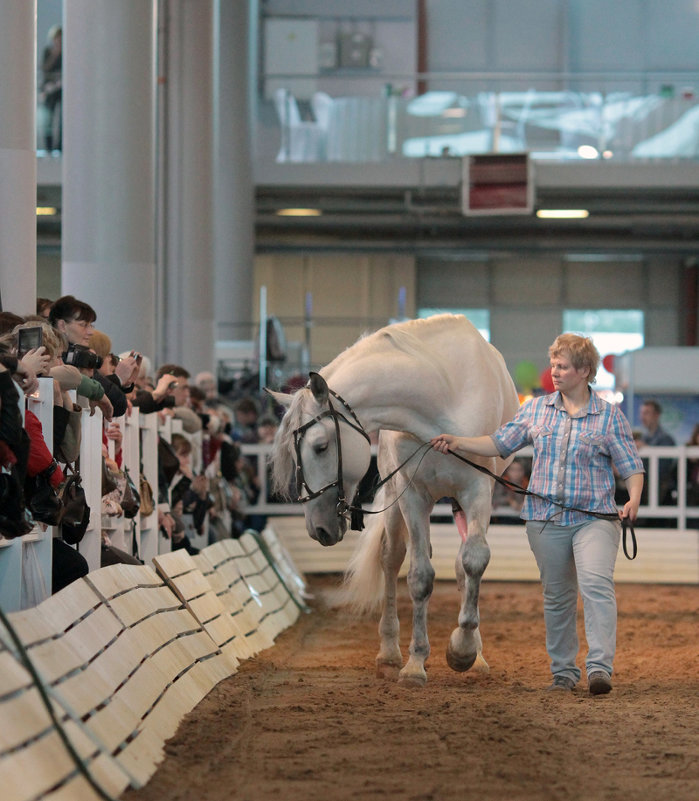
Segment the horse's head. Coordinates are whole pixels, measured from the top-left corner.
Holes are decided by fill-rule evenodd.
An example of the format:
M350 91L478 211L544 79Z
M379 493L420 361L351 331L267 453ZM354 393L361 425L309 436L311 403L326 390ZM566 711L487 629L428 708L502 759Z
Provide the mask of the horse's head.
M333 545L342 540L347 526L348 505L352 502L358 485L368 469L371 455L368 437L344 402L334 396L321 375L312 372L309 385L291 397L274 393L275 400L289 406L276 436L273 453L274 481L276 491L289 495L289 480L292 466L296 477L296 490L299 500L303 502L307 530L310 536L325 546Z

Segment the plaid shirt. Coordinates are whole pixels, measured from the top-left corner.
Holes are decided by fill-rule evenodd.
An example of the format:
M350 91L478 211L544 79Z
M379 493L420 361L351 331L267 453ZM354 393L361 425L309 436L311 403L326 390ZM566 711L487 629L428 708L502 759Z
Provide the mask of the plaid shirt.
M502 426L491 436L501 456L506 457L528 444L533 446L534 455L529 490L557 500L565 505L602 513L616 514L614 466L623 480L645 470L636 448L628 421L617 406L608 403L592 390L588 406L573 416L566 412L559 392L533 399L522 406L512 421ZM526 520L547 520L555 516L557 525L569 525L584 522L588 517L584 513L563 510L554 503L526 495L521 517Z

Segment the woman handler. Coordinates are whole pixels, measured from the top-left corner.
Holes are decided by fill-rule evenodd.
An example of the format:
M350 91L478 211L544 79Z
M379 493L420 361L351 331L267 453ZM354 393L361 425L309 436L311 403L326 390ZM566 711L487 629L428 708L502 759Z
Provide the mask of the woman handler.
M620 537L619 521L594 517L585 511L636 519L643 486L643 467L627 420L619 408L606 402L589 385L594 382L600 358L591 339L572 334L561 334L548 349L555 392L532 400L521 407L513 419L488 436L460 437L442 433L431 441L436 451L507 457L524 446L531 445L534 453L529 490L547 499L527 495L521 516L526 522L527 536L538 565L543 586L546 645L554 678L550 690L573 690L582 673L576 665L578 646L576 620L578 587L582 597L588 650L586 665L589 692L593 695L608 693L612 688L611 678L616 644L617 614L613 575ZM612 464L625 482L630 498L619 513L614 502L615 481ZM576 507L576 511L561 507Z

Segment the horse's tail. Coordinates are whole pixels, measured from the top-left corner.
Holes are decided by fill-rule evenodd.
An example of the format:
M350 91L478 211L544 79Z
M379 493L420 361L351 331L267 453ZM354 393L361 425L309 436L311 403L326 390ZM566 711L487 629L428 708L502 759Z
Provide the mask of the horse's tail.
M341 596L341 602L357 615L377 611L380 607L385 593L385 580L381 562L381 554L385 533L385 528L382 514L372 515L366 530L361 533L358 545L350 560L345 574Z

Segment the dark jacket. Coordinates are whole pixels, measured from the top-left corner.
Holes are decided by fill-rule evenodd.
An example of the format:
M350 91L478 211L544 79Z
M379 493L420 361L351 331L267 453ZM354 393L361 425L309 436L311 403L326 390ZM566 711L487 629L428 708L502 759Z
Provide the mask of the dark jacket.
M113 380L108 376L106 377L95 370L94 377L103 388L106 395L112 404L114 417L119 417L125 415L127 410L127 403L126 396L117 383L117 379Z

